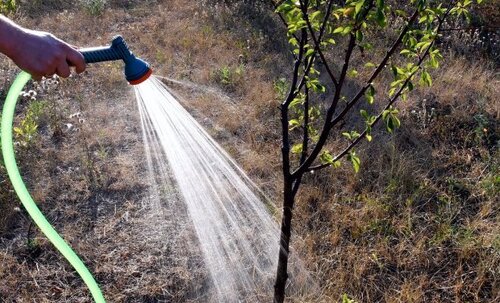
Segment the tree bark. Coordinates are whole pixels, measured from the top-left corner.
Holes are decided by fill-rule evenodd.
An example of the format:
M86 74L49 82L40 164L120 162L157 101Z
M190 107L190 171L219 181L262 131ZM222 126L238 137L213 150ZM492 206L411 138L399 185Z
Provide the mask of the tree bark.
M284 186L284 195L283 214L281 226L280 248L277 272L274 288L275 288L274 297L274 303L283 303L285 298L285 289L288 276L287 270L289 254L289 248L291 233L292 210L294 202L293 187L293 182L289 176L289 180L285 179Z

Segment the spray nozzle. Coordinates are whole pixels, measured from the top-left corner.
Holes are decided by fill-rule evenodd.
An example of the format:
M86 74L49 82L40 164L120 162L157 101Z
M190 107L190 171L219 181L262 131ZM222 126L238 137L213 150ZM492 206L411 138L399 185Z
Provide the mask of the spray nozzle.
M129 49L122 36L117 36L113 38L111 46L84 49L80 50L85 59L85 63L92 63L119 60L123 60L125 64L125 76L127 81L132 85L136 85L148 79L152 72L152 71L148 63L136 57Z

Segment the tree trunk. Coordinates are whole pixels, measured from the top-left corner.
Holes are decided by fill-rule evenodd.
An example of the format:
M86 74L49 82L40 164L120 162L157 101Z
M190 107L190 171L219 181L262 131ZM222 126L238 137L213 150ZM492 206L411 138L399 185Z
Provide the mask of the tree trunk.
M274 287L275 288L274 297L274 303L283 303L285 298L285 288L288 277L287 269L288 265L289 247L291 232L292 211L294 202L294 197L293 193L292 180L285 180L284 189L283 218L282 216L280 245L278 265L276 279Z

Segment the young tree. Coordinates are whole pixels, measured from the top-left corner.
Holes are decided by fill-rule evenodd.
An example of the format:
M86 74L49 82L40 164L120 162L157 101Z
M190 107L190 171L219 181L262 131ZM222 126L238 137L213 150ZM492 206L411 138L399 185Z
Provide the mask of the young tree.
M438 47L440 34L448 17L468 18L468 9L472 4L472 0L452 1L410 0L402 2L393 1L391 6L383 0L283 0L273 3L279 16L286 25L289 42L293 49L294 62L288 94L281 105L283 189L284 194L279 257L275 285L274 302L284 302L293 210L296 197L304 174L321 169L340 166L340 160L345 157L353 166L356 173L360 168L360 160L354 149L363 140L372 141L372 127L381 120L390 133L401 125L394 104L399 99L405 100L416 84L427 86L433 85L429 70L438 68L442 57ZM334 151L327 148L328 139L339 133L345 137L345 145ZM394 36L386 51L378 54L371 44L382 38L389 39ZM358 109L362 125L357 129L346 129L345 125L352 128L352 123L343 123L348 118L352 120ZM348 88L348 83L355 81L362 84L355 92ZM336 63L334 53L343 49L342 60ZM391 78L389 85L382 79Z

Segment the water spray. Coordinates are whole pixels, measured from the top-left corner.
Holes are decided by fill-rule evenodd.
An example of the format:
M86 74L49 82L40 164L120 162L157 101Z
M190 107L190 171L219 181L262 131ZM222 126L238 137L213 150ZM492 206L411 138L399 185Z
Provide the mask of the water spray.
M40 229L56 248L68 261L74 268L88 287L96 303L104 303L105 299L97 283L88 269L77 255L51 225L41 212L32 198L20 174L16 161L12 135L13 135L12 129L16 104L19 96L24 87L31 78L29 74L22 71L16 78L9 90L3 109L1 125L1 134L2 150L5 166L9 177L13 186L25 209ZM150 77L152 71L148 63L134 56L121 36L116 36L112 41L111 46L85 49L80 50L85 59L86 63L92 63L108 61L121 60L125 63L125 78L130 84L135 85L141 83Z

